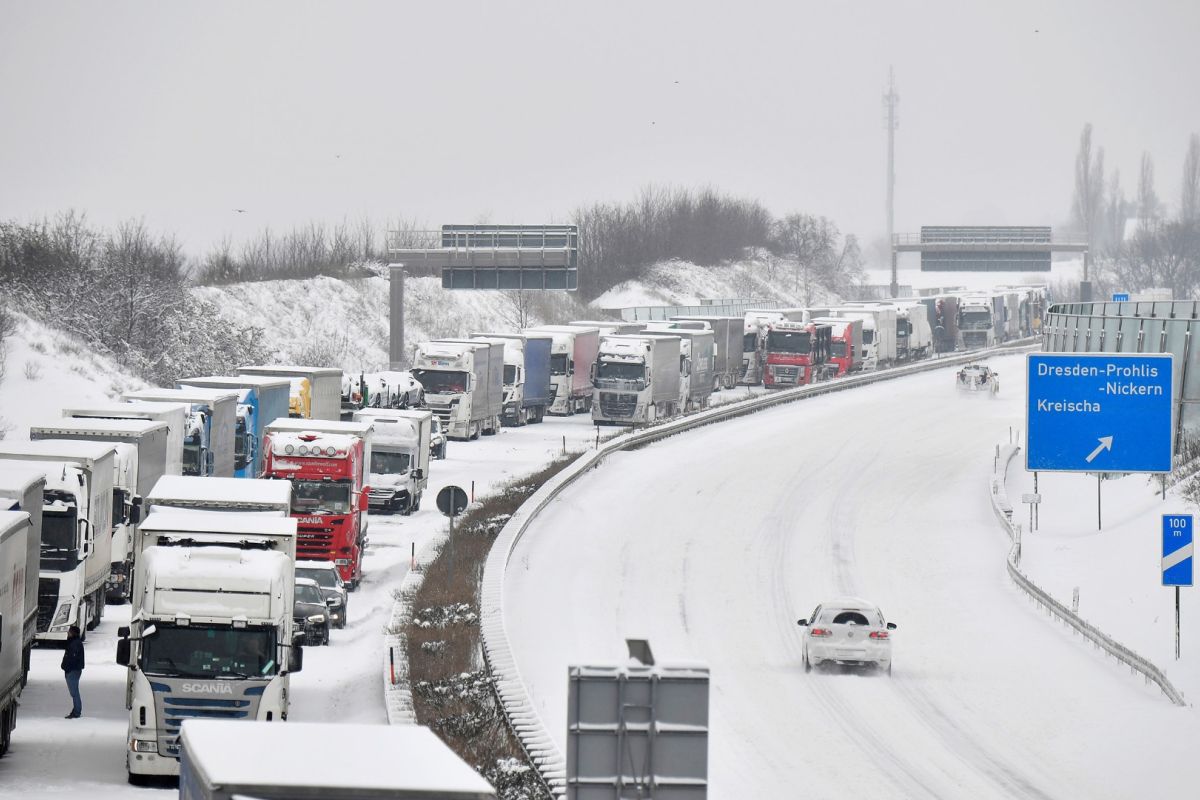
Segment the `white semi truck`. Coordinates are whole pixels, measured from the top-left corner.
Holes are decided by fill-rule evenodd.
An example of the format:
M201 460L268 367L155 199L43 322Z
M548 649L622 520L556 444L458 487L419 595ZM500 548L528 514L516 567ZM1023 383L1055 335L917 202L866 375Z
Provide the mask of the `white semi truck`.
M552 340L550 364L550 379L555 392L547 413L554 415L569 415L590 410L593 398L592 371L599 347L600 331L594 327L577 325L545 326L523 330L524 334L543 335L549 334Z
M77 625L85 631L93 629L101 620L105 599L105 586L111 570L110 554L113 519L114 445L97 442L62 440L44 440L26 442L0 441L0 461L26 462L45 470L46 483L43 492L37 625L36 640L65 642L70 625Z
M181 510L245 513L258 513L277 516L289 516L291 512L291 482L279 480L164 476L156 483L147 496L144 503L145 512Z
M7 752L17 716L18 702L24 683L23 654L23 630L25 614L25 568L29 543L34 534L29 514L23 512L0 510L0 757Z
M164 475L183 475L184 440L190 408L185 403L129 401L121 403L98 403L82 406L64 408L62 414L63 418L136 419L158 421L168 425L168 434Z
M714 384L714 391L733 388L738 382L743 372L743 340L745 321L744 317L722 316L685 315L672 317L671 321L692 325L700 322L713 332L714 344L713 350L714 360L713 372Z
M106 602L121 603L127 599L133 559L131 541L140 517L140 507L145 496L164 473L171 434L167 423L154 420L86 417L65 419L51 423L30 426L31 440L53 439L95 441L113 444L115 453L113 484L114 488L112 540L110 550L111 570L106 585Z
M122 395L122 401L134 403L183 403L187 408L185 422L181 474L193 476L233 477L234 472L234 457L238 396L236 391L224 389L168 389L157 388L128 392Z
M420 344L416 351L412 374L424 387L426 403L451 438L462 440L477 439L480 434L494 434L499 430L503 391L502 346L481 342L451 341L433 341ZM494 348L502 366L493 370L489 364Z
M714 388L713 370L714 360L714 333L706 327L702 329L684 327L693 324L686 321L650 323L644 333L663 333L680 337L680 392L679 409L686 414L693 410L706 408Z
M997 326L1003 326L1003 319L998 320L991 295L979 293L961 296L959 300L959 315L958 324L965 349L990 348L997 343Z
M428 485L431 433L433 416L430 410L361 409L354 412L353 421L373 423L369 473L369 510L407 515L419 510L423 494Z
M594 367L595 396L592 405L592 419L597 424L630 424L650 422L675 416L678 409L680 386L680 337L671 335L638 334L606 336L601 341L599 355Z
M130 783L139 783L148 777L179 775L179 739L182 722L194 718L272 721L288 719L290 674L302 667L302 649L295 640L293 619L296 519L258 514L155 511L145 517L139 532L131 626L119 628L116 661L127 667L126 705L130 712L125 759Z
M40 550L42 523L43 494L46 481L46 469L37 463L24 464L16 462L0 461L0 511L19 511L29 514L32 526L27 547L26 561L22 580L25 594L22 645L23 680L27 679L30 663L30 656L37 628Z

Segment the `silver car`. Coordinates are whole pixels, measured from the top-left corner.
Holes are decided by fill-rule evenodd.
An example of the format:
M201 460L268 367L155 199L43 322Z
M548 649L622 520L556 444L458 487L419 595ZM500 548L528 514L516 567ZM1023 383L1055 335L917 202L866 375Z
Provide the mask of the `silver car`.
M893 623L887 622L878 606L860 598L842 597L817 606L810 618L798 620L798 624L806 629L803 634L803 663L806 672L825 663L855 666L872 666L891 674L892 658L892 632L898 627Z

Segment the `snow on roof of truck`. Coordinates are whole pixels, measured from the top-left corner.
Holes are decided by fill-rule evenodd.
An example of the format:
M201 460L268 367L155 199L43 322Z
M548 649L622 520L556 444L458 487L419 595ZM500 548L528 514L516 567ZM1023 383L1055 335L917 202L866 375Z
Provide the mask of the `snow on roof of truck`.
M599 334L599 327L594 327L586 325L554 325L534 326L524 329L524 332L534 332L532 333L544 332L568 334L576 334L593 330Z
M365 420L389 422L399 419L417 420L434 417L432 411L428 409L396 409L365 408L354 411L354 416L356 420L360 417Z
M63 408L62 414L64 418L78 417L132 419L138 418L157 419L176 411L182 412L186 410L186 404L177 402L165 402L149 403L138 400L126 402L95 403L88 405Z
M202 477L165 475L159 478L146 499L148 505L170 505L193 502L198 503L211 502L252 505L272 505L290 507L291 487L290 481L220 477Z
M219 547L167 547L157 546L146 549L142 555L145 571L152 569L159 581L172 575L172 589L195 588L215 594L214 590L227 591L241 587L260 588L264 577L268 579L291 572L291 559L287 554L277 551ZM223 602L217 601L213 606L214 616L228 610ZM222 582L214 584L214 577Z
M288 365L261 365L240 367L236 370L239 375L275 375L295 377L324 376L335 375L339 377L343 374L343 370L339 368L330 368Z
M297 521L294 517L282 517L232 512L223 514L202 514L172 509L165 511L153 511L141 522L140 531L153 531L252 535L295 536Z
M27 512L8 510L0 511L0 539L6 537L15 531L19 531L24 526L30 524L30 516Z
M109 434L122 435L141 434L158 429L169 430L169 426L165 421L135 418L133 419L93 417L81 418L69 417L29 426L31 437L35 431L51 434L56 432L73 433L95 433L101 435Z
M30 457L35 459L72 461L81 460L101 460L114 454L114 444L84 440L42 439L34 441L0 441L0 454L10 454L21 458Z
M216 387L245 388L264 388L280 386L290 387L290 381L283 377L278 378L263 376L243 375L235 376L218 376L181 379L177 383L182 387L190 387L207 388Z
M32 486L46 481L45 470L29 462L0 460L0 496L7 496L11 492L22 495Z
M178 389L156 388L126 392L121 397L126 400L147 400L152 401L165 400L186 403L210 403L222 400L236 400L237 393L214 388L195 387L186 389Z
M279 418L268 424L265 429L266 433L297 432L304 432L326 434L335 434L351 436L365 436L373 430L373 423L366 421L336 421L312 419L286 418Z
M404 792L404 796L436 798L443 793L460 800L495 800L493 788L426 727L415 725L380 725L289 722L285 725L269 722L190 719L183 723L181 741L189 760L211 785L220 784L229 791L252 794L257 786L326 789L332 797L354 794L354 790L378 792ZM320 758L313 758L313 743L319 743Z

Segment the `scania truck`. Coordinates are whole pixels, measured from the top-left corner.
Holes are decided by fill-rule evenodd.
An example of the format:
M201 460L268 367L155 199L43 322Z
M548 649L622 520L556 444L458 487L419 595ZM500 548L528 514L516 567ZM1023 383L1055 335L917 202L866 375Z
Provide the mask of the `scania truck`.
M424 410L362 409L354 412L354 421L373 423L369 476L369 510L408 515L419 509L424 491L427 487L431 446L432 411Z
M133 558L132 537L140 516L140 510L144 497L164 474L170 434L168 423L144 419L88 418L65 419L54 423L30 426L31 440L56 439L99 441L113 444L115 453L112 539L110 552L111 570L106 586L106 603L123 603L128 597Z
M494 345L480 342L434 341L420 344L415 355L412 374L423 386L427 406L440 421L450 438L461 440L476 440L482 433L494 433L499 430L503 396L502 369L492 370L489 363Z
M136 784L152 776L171 776L179 773L179 735L183 720L196 718L277 721L288 719L290 674L302 668L302 649L295 640L293 618L296 520L256 514L159 511L147 515L139 531L131 625L118 630L116 662L127 667L125 701L130 713L125 753L129 781Z
M298 521L298 551L302 559L335 562L343 579L351 589L357 588L362 576L364 555L368 532L369 468L372 458L372 423L368 421L348 422L281 418L267 426L264 446L266 461L263 478L289 480L292 486L291 513Z
M0 510L25 512L30 516L31 526L22 581L24 589L24 613L22 643L22 681L27 680L30 664L30 656L37 628L41 533L42 525L43 493L46 482L46 470L41 464L0 461Z
M105 586L111 570L110 550L114 517L113 506L114 445L98 442L63 440L18 441L0 441L0 461L24 462L45 470L46 483L43 492L37 627L37 641L66 641L69 626L77 625L86 631L95 628L102 616L105 598Z
M592 406L592 419L597 424L631 424L652 422L674 416L678 409L680 386L680 340L678 336L638 334L606 336L601 340L598 358L594 366L595 397Z
M237 402L237 391L213 389L168 389L154 388L123 393L122 400L133 403L180 403L186 405L181 474L191 476L233 477Z

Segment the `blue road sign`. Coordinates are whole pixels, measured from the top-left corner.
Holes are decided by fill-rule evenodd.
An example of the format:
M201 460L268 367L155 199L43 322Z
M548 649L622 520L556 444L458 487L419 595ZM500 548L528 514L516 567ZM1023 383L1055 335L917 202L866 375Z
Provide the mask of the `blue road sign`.
M1112 295L1112 302L1130 302L1130 297L1129 293L1120 293L1114 292Z
M1193 586L1193 568L1194 560L1193 515L1165 514L1162 517L1162 582L1164 586Z
M1027 362L1027 425L1026 470L1034 471L1105 472L1129 473L1133 472L1166 473L1172 469L1172 358L1171 354L1031 353Z

